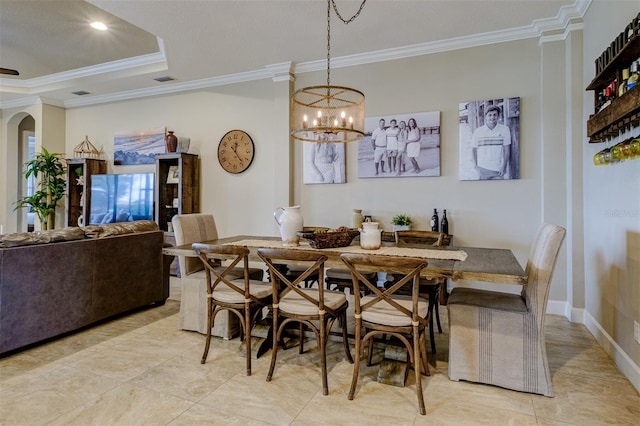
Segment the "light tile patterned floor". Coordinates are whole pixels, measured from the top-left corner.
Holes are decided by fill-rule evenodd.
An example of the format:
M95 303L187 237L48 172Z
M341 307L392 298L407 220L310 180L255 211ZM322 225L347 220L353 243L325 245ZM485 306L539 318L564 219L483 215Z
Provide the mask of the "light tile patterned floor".
M273 381L265 382L270 359L270 352L253 362L253 376L244 375L244 359L237 355L238 339L227 341L215 338L206 364L199 363L205 338L196 333L177 330L178 301L169 299L166 305L133 314L0 360L0 425L216 425L242 424L257 425L415 425L430 424L463 425L640 425L640 397L584 327L557 316L547 317L547 341L555 398L525 394L485 385L449 381L447 377L447 335L446 308L442 309L444 333L437 336L437 367L423 381L427 416L418 415L414 381L411 374L404 389L375 382L376 366L363 368L354 401L347 400L353 366L345 360L341 344L332 341L328 348L329 396L322 396L318 354L313 342L306 345L307 353L299 355L297 349L280 351Z

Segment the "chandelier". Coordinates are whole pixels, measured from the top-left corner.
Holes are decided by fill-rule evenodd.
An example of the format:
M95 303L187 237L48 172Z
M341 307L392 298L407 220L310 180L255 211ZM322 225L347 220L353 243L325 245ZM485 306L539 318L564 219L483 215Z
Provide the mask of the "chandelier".
M309 142L347 142L358 141L364 137L364 94L358 90L342 86L332 86L330 79L330 32L331 4L337 16L347 25L359 16L367 0L363 0L358 10L350 19L346 20L340 15L335 4L335 0L327 0L327 86L312 86L303 88L295 91L291 99L290 118L291 134L294 139Z

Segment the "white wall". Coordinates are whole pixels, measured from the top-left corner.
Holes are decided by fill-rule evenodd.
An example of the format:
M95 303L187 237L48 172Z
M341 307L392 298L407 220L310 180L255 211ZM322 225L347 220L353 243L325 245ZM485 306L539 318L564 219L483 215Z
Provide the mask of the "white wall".
M611 166L593 166L592 158L595 153L624 139L630 135L640 136L640 128L636 128L606 144L587 144L585 138L583 162L584 208L584 242L586 306L585 322L593 333L632 380L636 388L640 390L640 344L633 341L633 322L640 320L640 160L636 159ZM611 42L640 11L638 1L618 2L611 8L609 2L599 0L592 3L584 18L584 26L590 30L584 32L584 64L583 87L587 86L595 75L594 61ZM593 112L593 91L584 93L584 122ZM607 25L601 25L603 16L607 17Z

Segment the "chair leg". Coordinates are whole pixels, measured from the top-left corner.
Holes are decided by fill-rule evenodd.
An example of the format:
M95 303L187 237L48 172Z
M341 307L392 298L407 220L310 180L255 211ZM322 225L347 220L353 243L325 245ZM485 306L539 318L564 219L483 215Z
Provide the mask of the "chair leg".
M368 346L367 366L371 366L372 365L373 347L373 337L369 339ZM366 328L364 331L366 335Z
M439 308L439 301L440 300L436 299L435 306L435 316L439 333L442 334L443 332L440 319Z
M349 362L349 363L353 364L354 362L350 351L348 339L346 309L342 312L341 319L343 335L343 342L345 353Z
M353 400L358 379L359 376L360 362L362 355L361 329L362 326L360 318L356 318L355 331L355 361L353 370L352 381L348 397L349 400Z
M434 331L434 323L433 312L431 312L431 316L429 320L429 332L431 344L431 349L433 354L437 353L436 352L436 349Z
M323 386L323 395L328 395L329 392L328 387L327 371L326 358L326 332L327 320L325 316L321 314L319 323L320 321L319 343L321 355L322 384Z
M418 326L414 324L413 331L414 371L415 373L416 386L418 402L421 415L426 415L426 410L424 401L422 385L421 380L422 376L421 369L419 365L421 359L422 359L420 347L420 342Z
M304 352L304 326L302 322L299 322L299 354L303 354Z
M201 359L201 364L204 364L206 361L210 347L211 339L211 329L213 325L212 318L213 320L212 307L212 299L208 297L207 304L208 308L207 325L208 323L206 341L204 352Z
M276 362L279 341L281 332L278 329L278 308L273 306L273 310L272 314L273 318L272 334L273 338L272 347L272 354L270 366L267 376L266 380L267 382L271 381L275 366Z
M251 377L251 325L252 321L251 316L251 310L250 306L248 302L246 302L245 309L245 315L244 324L241 324L241 329L243 330L245 342L246 350L246 375Z

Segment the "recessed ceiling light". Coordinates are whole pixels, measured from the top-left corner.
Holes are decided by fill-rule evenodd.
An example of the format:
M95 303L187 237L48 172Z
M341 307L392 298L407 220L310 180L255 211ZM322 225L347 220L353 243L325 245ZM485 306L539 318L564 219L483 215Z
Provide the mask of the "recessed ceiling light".
M94 29L102 31L106 31L108 28L104 23L97 21L95 21L90 24Z
M160 82L165 82L172 81L175 79L169 76L165 76L163 77L154 78L154 80Z
M80 96L87 95L91 93L83 90L78 90L80 91L76 91L72 92L72 94Z

